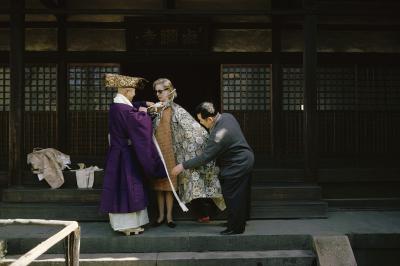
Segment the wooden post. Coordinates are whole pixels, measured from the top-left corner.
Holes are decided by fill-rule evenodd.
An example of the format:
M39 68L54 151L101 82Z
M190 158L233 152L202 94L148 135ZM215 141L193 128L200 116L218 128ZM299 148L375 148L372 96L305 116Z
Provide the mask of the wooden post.
M80 245L80 227L79 227L72 233L71 234L72 238L71 255L70 255L72 259L71 260L71 265L74 266L79 266Z
M78 266L79 264L80 243L80 227L79 227L74 231L70 233L64 240L64 249L65 261L65 265L70 266Z
M24 0L10 0L11 13L10 18L10 83L11 87L10 94L9 130L9 185L22 185L22 169L25 164L26 159L23 160L23 132L24 94L24 80L25 78L24 63L25 41L24 14L23 10L25 5Z
M71 260L70 253L70 248L71 234L69 235L68 236L64 238L63 242L64 256L65 261L65 265L70 265L70 258Z
M67 142L68 140L67 116L68 108L68 94L67 92L68 88L68 84L66 56L66 19L64 15L58 15L57 18L58 29L57 40L58 51L59 57L57 69L57 134L57 146L59 150L65 153L69 153L69 146Z
M317 89L316 85L317 73L317 26L316 15L312 13L312 9L315 0L303 0L304 8L306 12L303 29L304 33L304 41L303 64L304 81L303 85L304 93L304 141L305 163L305 177L309 180L316 180L318 152L317 147L318 142L317 137Z
M273 17L272 20L272 77L271 100L271 150L273 159L279 163L282 155L282 136L281 132L282 128L282 78L281 55L280 57L281 49L281 26L279 18Z

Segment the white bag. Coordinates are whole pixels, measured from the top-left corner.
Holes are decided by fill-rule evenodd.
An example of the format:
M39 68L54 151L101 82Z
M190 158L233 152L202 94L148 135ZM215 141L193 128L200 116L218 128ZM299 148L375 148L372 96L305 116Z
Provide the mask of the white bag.
M80 188L92 188L94 183L94 173L95 171L99 171L103 170L101 169L96 166L91 166L91 167L75 170L73 171L76 171L76 175L77 187Z

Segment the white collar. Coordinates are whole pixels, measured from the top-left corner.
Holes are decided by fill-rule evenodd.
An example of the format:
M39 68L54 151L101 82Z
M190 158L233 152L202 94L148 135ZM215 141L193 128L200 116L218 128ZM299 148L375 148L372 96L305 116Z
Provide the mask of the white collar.
M117 93L117 94L114 98L113 102L116 103L125 104L130 106L133 107L132 103L123 95L119 93Z

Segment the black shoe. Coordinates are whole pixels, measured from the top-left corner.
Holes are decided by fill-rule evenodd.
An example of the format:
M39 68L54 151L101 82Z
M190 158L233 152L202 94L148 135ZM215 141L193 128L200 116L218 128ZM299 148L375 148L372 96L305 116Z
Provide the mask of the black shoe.
M232 235L241 234L245 231L236 231L228 229L225 230L220 232L221 235Z
M158 227L164 223L164 220L163 220L160 222L159 222L156 220L152 225L152 227Z
M232 230L228 228L220 232L220 234L224 234L229 231L233 231Z
M172 222L167 222L167 226L171 228L175 228L176 226L176 224L175 223L171 221Z

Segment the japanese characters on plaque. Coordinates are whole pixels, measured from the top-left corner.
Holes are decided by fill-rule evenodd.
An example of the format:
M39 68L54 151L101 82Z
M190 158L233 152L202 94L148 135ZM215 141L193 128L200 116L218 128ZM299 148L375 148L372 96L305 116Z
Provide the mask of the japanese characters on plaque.
M208 29L207 24L195 23L175 23L146 23L140 24L136 23L130 32L130 36L132 48L137 51L140 50L146 50L155 51L160 50L197 51L206 50L208 41Z

